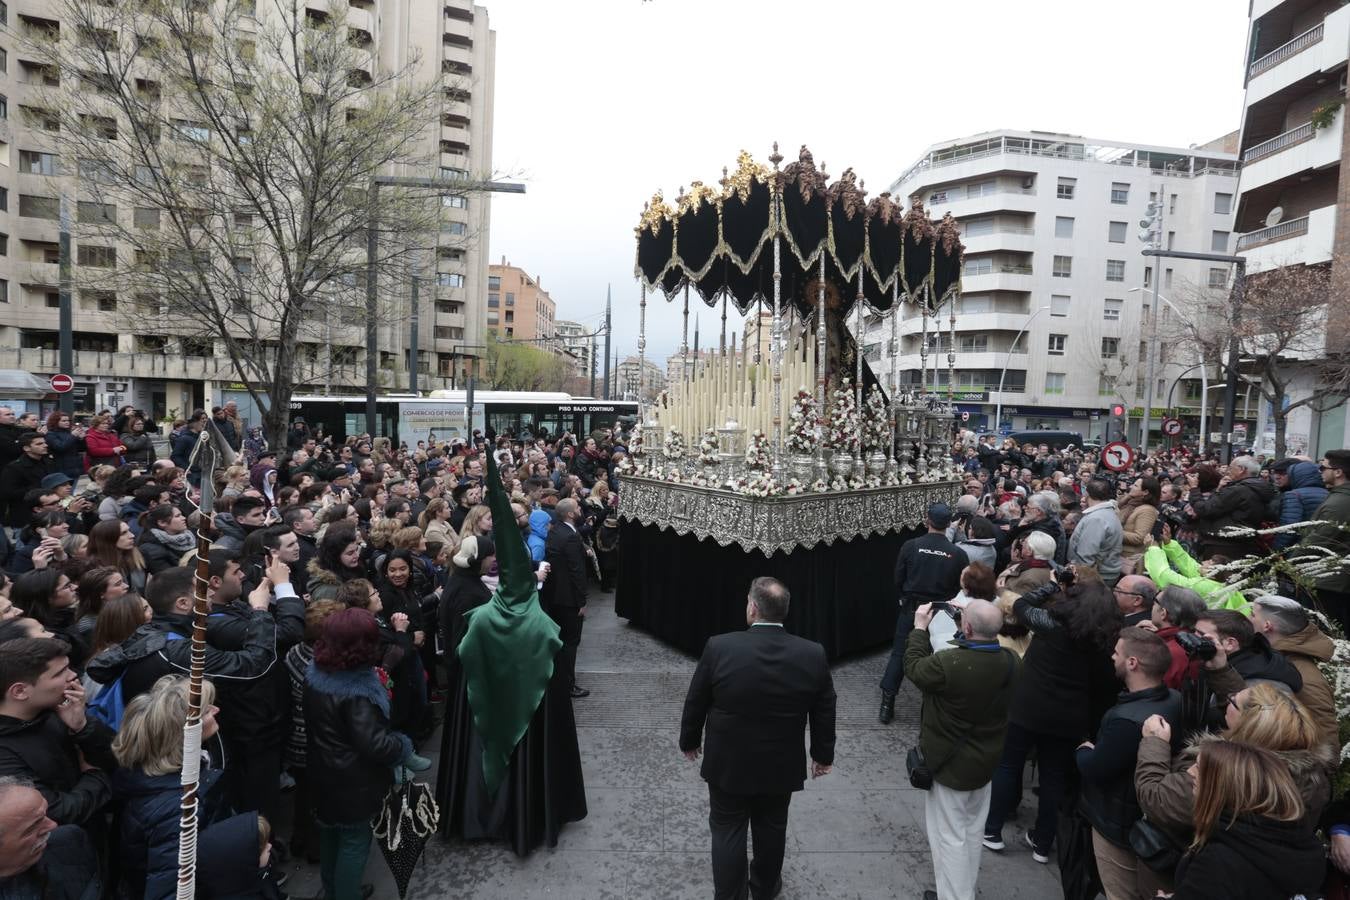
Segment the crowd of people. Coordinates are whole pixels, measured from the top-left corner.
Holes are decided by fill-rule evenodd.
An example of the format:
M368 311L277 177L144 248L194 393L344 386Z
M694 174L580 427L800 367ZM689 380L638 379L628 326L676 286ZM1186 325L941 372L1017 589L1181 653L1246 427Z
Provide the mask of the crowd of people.
M200 531L209 542L199 844L212 848L197 875L198 897L284 897L275 862L293 857L319 863L327 900L370 896L362 876L372 839L371 819L396 779L430 768L428 739L443 718L439 792L444 834L499 839L525 854L586 812L570 701L589 695L574 675L588 594L613 582L619 552L615 471L625 452L622 436L603 428L590 435L502 435L397 446L365 435L334 443L296 420L281 448L270 448L228 405L181 421L163 451L145 435L145 418L130 408L93 417L86 430L58 412L42 423L0 406L0 497L6 529L0 544L0 897L166 897L176 893L182 758ZM464 641L496 654L528 609L547 612L532 628L549 665L540 667L550 734L519 754L532 773L485 793L477 763L494 734L464 698L479 669L453 652ZM232 464L204 472L192 450L207 427L238 454ZM498 561L510 557L525 577L514 601L504 600ZM507 624L496 634L486 624L467 642L475 614L500 601ZM534 791L537 766L547 766L548 802L510 792ZM215 487L210 515L198 509L203 478ZM515 527L495 528L490 495ZM503 532L514 536L511 547L494 546Z
M1151 452L1123 473L1110 473L1083 451L963 435L953 451L966 473L965 491L954 507L936 503L927 510L924 534L905 543L895 566L900 613L890 659L881 681L880 722L891 723L902 679L909 678L922 696L920 741L909 762L912 782L927 788L927 825L937 887L926 896L960 900L974 897L982 850L1005 854L1013 844L1042 865L1057 857L1067 885L1099 882L1107 899L1317 897L1350 875L1350 804L1331 799L1343 745L1333 687L1320 667L1334 656L1333 633L1346 627L1350 548L1350 450L1328 451L1322 459L1236 457L1227 465L1183 451ZM1034 760L1035 816L1015 841L1006 833L1024 799L1028 760ZM1307 569L1309 578L1297 578L1300 561L1330 561ZM1265 569L1240 566L1259 557Z

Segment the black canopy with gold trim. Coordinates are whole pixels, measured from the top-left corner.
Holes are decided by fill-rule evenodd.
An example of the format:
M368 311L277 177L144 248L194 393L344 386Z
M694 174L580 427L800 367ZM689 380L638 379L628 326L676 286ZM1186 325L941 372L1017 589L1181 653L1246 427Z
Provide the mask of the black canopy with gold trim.
M938 308L959 288L963 249L956 222L949 215L934 223L917 199L906 213L886 192L869 202L850 168L831 185L803 146L796 161L779 170L776 146L772 169L757 162L746 152L739 154L736 172L722 178L720 191L695 181L671 208L658 192L644 209L637 231L636 275L648 289L672 295L688 284L710 305L724 295L744 314L758 301L773 301L773 237L779 234L786 252L780 252L781 296L807 317L815 310L821 255L825 260L827 290L841 302L840 311L847 314L857 296L859 270L863 272L863 301L874 310L889 310L896 285L902 298Z

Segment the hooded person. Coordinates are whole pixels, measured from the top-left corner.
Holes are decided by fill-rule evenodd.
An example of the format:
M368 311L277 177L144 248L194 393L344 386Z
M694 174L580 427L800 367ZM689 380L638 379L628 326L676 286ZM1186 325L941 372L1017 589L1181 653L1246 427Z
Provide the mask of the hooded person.
M445 650L456 660L444 726L436 792L442 810L441 831L448 838L509 840L514 853L524 857L542 842L554 847L563 824L585 818L587 807L569 685L553 662L562 646L558 627L539 605L535 570L502 486L494 459L487 457L487 502L492 510L493 536L499 579L489 601L463 609L464 636ZM464 559L469 576L488 559L474 547L474 559Z

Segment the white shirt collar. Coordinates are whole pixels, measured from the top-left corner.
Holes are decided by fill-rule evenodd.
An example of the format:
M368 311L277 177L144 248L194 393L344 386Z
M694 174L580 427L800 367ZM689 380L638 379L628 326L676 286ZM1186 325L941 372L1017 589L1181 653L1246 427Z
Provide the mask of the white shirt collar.
M751 623L751 627L761 626L772 627L776 627L783 628L783 623L767 622L759 621L757 622Z

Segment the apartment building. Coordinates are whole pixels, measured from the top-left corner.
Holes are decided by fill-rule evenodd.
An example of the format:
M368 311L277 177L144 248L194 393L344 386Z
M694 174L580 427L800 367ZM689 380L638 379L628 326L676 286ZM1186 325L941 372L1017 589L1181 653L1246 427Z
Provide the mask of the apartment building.
M0 155L0 369L21 369L44 378L58 371L58 238L54 194L68 193L77 222L87 222L85 201L74 161L58 159L50 124L30 104L33 88L51 77L40 57L25 47L20 36L24 29L60 27L57 0L27 0L0 8L0 70L0 134L6 153ZM433 161L429 171L396 171L390 175L473 179L491 172L495 40L486 9L467 0L351 0L346 21L349 42L363 50L361 65L366 74L398 70L419 58L421 77L440 81L442 97L435 122L426 129L424 156ZM136 317L129 298L80 289L84 274L113 264L127 249L86 246L77 223L74 246L74 375L77 411L132 403L157 417L235 398L249 420L258 418L221 345L208 335L180 337L190 323L177 322L170 328L154 316ZM485 195L443 197L433 259L423 261L419 306L419 367L425 388L448 387L451 375L472 370L483 351L487 290L489 202ZM336 327L298 348L296 375L299 390L347 392L365 387L365 329ZM382 388L395 389L407 383L412 317L410 281L397 290L403 302L380 319L377 344ZM240 3L257 24L276 11L273 5ZM327 0L303 0L307 15L329 16ZM131 216L134 210L122 209L111 214ZM259 27L244 18L239 28Z
M1103 433L1108 407L1120 401L1131 407L1132 430L1137 438L1145 398L1149 328L1155 278L1164 301L1159 335L1176 334L1173 316L1186 315L1205 291L1227 291L1231 267L1143 257L1138 232L1149 201L1161 197L1165 246L1180 250L1231 253L1238 162L1222 138L1211 146L1186 149L1096 140L1048 132L995 131L933 145L891 185L891 194L910 202L920 199L934 219L950 212L962 226L965 253L961 296L955 307L955 394L972 427L993 430L1000 403L1003 429L1045 428L1073 430L1094 438ZM907 305L898 324L898 359L888 352L891 322L869 316L862 345L871 365L889 384L892 367L898 365L901 383L946 389L953 336L949 306L928 323L927 378L921 375L924 324L916 306ZM1194 352L1181 342L1160 340L1154 377L1153 429L1169 405L1196 430L1201 389Z
M629 356L618 362L611 374L611 397L616 399L635 400L653 401L667 386L667 377L658 364L650 359L639 360L637 356Z
M489 266L486 318L486 331L497 339L536 343L542 348L548 346L554 336L556 304L542 287L540 279L529 275L523 268L511 266L504 256L500 264L493 264Z
M1332 266L1332 294L1327 300L1344 308L1350 301L1350 177L1345 161L1350 154L1350 129L1346 129L1347 61L1350 57L1350 7L1336 0L1252 0L1249 11L1249 37L1244 76L1246 90L1240 136L1242 168L1236 212L1237 252L1246 258L1249 274L1284 266ZM1316 454L1350 445L1350 424L1344 404L1321 414L1302 407L1291 412L1288 427L1290 445ZM1311 379L1303 378L1290 394L1296 400L1317 389Z
M592 334L596 329L587 327L575 322L564 320L554 320L553 325L554 346L558 352L564 353L574 360L574 371L577 376L589 379L594 370L593 355L597 351L596 337Z

